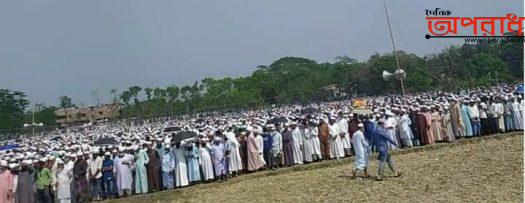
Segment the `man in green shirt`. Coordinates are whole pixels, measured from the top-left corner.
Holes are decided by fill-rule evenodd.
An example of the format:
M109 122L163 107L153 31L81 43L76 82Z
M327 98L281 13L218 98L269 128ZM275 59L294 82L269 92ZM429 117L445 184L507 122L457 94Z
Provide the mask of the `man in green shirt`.
M37 165L37 170L35 174L36 183L37 195L39 202L45 203L49 203L51 202L50 193L50 186L52 179L52 175L50 170L49 170L45 164L46 160L42 159Z

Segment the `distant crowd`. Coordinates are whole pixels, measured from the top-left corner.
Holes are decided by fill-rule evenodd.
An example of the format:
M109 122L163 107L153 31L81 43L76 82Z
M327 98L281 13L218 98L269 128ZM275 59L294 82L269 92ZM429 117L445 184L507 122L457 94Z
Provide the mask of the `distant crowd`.
M0 202L17 202L24 203L43 202L87 202L171 189L215 181L224 181L241 174L311 163L325 160L356 156L355 170L367 170L368 156L372 151L380 151L380 163L383 150L394 150L424 145L431 145L437 142L453 142L457 139L468 138L523 130L523 94L515 92L514 86L501 85L482 89L467 90L458 92L440 92L436 91L405 95L392 95L361 98L362 105L355 105L358 98L343 101L315 104L304 106L294 105L210 116L206 117L112 125L102 124L83 129L69 129L64 132L56 132L42 137L8 141L7 144L18 144L17 148L0 151ZM116 143L96 143L95 140L111 138ZM180 137L189 133L195 135L190 137Z

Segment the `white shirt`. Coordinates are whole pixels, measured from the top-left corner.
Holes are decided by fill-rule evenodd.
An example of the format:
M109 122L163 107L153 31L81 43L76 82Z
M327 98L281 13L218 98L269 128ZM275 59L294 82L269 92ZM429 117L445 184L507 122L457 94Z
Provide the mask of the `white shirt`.
M472 106L469 106L469 113L471 116L471 118L479 118L479 111L476 105Z
M94 174L98 171L96 170L101 170L103 161L101 157L100 156L96 156L98 157L94 160L90 160L89 164L91 165L89 167L91 174L95 175ZM102 173L101 171L94 177L97 179L101 178L102 177Z
M335 123L332 125L327 126L329 127L329 135L333 138L337 138L335 137L339 136L340 130L339 131L339 126Z
M348 123L347 119L343 118L338 122L337 122L340 131L346 134L347 132L348 134Z

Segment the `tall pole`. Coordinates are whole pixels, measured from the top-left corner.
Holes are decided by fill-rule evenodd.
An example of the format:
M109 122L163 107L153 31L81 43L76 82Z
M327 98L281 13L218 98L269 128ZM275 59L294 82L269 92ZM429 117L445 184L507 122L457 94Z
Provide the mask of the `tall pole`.
M398 70L400 70L400 65L397 53L396 47L394 41L394 39L391 28L390 23L387 6L385 0L384 5L387 20L388 28L389 28L389 32L393 48ZM403 97L405 96L404 84L403 79L402 77L399 77L400 82L402 91Z
M32 125L31 123L32 127L32 136L34 139L35 129L35 122L34 111L34 107L33 105L32 114Z

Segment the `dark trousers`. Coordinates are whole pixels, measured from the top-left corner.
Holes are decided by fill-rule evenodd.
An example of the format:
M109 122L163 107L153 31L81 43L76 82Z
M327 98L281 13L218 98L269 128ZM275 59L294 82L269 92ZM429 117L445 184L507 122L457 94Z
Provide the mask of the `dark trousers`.
M385 163L389 167L391 171L395 173L396 171L394 162L391 158L389 154L387 154L385 159L381 160L380 161L379 165L378 174L379 176L383 176L383 174Z
M484 135L488 135L493 133L493 129L491 124L488 118L482 118L480 119L481 125L481 134Z
M100 198L101 184L101 178L98 179L90 180L91 188L91 197L92 199L96 199Z
M479 120L471 119L471 123L473 134L473 136L480 136L481 132L480 130L481 126L480 122Z
M103 190L102 194L104 198L108 198L109 197L114 196L115 190L114 185L114 181L112 180L104 180L103 183Z
M493 128L494 129L492 134L495 134L499 132L503 132L499 129L499 121L498 117L492 117L491 119L490 117L491 123L491 125Z
M263 156L266 163L268 169L269 168L274 167L275 163L274 164L274 159L273 154L271 150L264 150L263 152Z
M49 187L44 187L44 189L37 189L37 193L38 201L40 203L51 203L51 198L49 192Z

